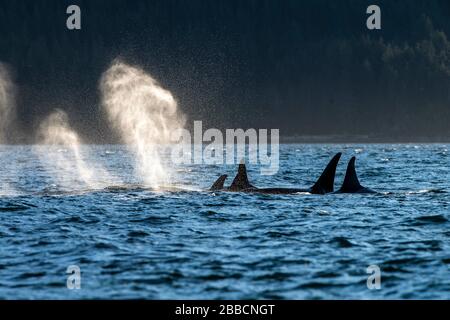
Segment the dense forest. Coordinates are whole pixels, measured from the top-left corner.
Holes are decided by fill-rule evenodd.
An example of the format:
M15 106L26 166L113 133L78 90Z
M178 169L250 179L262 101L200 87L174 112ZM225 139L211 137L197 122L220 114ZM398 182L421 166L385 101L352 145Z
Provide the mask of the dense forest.
M25 135L17 138L18 142L27 142L41 120L52 109L58 107L67 111L74 125L88 142L115 142L99 108L98 82L102 73L116 56L144 68L173 93L192 126L193 120L204 120L204 126L222 128L279 128L283 136L340 136L344 139L360 136L377 141L450 140L450 0L367 1L363 0L160 0L85 0L7 0L0 2L0 61L5 62L13 72L18 91L18 122ZM82 17L82 30L74 31L66 29L66 7L71 4L80 5ZM371 4L380 5L382 12L382 30L366 29L366 7Z

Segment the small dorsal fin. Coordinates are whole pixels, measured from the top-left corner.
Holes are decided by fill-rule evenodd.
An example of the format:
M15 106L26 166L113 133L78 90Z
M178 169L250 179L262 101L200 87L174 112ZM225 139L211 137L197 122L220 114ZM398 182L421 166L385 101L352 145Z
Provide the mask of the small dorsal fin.
M324 170L320 177L311 189L311 193L316 194L324 194L328 193L333 192L334 188L334 184L336 169L338 163L342 154L343 153L337 153L330 161Z
M245 164L241 161L238 168L238 172L232 183L230 187L230 190L235 191L253 188L253 187L249 182L247 175L247 172Z
M224 187L224 183L226 179L229 176L225 175L221 175L215 182L210 189L212 191L222 190Z
M345 176L344 181L340 190L342 192L354 192L362 188L358 179L355 168L355 162L356 158L352 157L348 164L347 169Z

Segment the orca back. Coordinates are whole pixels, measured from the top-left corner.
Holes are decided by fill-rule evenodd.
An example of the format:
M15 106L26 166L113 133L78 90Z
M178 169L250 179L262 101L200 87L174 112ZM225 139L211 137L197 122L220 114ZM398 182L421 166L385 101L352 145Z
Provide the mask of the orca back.
M210 189L212 191L216 191L225 189L224 188L224 183L227 177L227 175L221 175L212 186Z
M310 190L312 194L323 194L330 193L334 191L334 184L336 169L342 153L337 153L330 161L315 184Z
M356 193L360 191L365 189L360 183L357 176L355 168L355 164L356 158L352 157L348 164L347 169L345 176L344 181L339 191L339 192L344 193Z
M238 168L238 172L231 185L229 189L232 191L238 191L247 189L254 188L249 182L248 178L247 173L246 167L244 163L240 163Z

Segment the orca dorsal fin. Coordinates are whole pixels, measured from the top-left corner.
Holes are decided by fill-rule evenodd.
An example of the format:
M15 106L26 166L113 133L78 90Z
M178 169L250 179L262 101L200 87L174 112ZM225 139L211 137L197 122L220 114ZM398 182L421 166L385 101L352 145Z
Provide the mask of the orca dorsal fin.
M355 168L355 162L356 158L352 157L348 164L347 169L345 176L344 181L341 187L340 191L345 192L354 192L363 188L360 184L360 183L357 176Z
M215 191L224 189L224 183L226 179L229 176L225 175L221 175L215 182L210 189L211 191Z
M238 172L233 181L230 187L230 190L235 191L253 188L253 187L249 182L247 175L247 172L245 164L241 161L238 168Z
M330 161L322 173L320 177L311 189L311 193L316 194L324 194L329 193L334 191L334 184L336 169L342 153L337 153Z

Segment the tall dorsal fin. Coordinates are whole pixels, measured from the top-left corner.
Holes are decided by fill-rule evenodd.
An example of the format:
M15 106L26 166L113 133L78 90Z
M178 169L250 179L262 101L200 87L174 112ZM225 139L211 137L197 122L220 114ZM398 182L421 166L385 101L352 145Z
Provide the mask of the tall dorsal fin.
M356 158L352 157L348 164L347 169L345 176L344 181L341 187L340 191L345 192L353 192L363 188L360 184L360 183L357 176L355 168L355 162Z
M221 175L214 183L210 189L212 191L222 190L224 187L224 183L226 179L229 176L225 175Z
M324 194L328 193L333 192L334 188L334 184L336 169L338 163L342 154L343 153L337 153L330 161L324 170L320 177L311 189L311 193L316 194Z
M238 172L232 183L230 187L230 190L235 191L253 188L253 187L249 182L247 175L247 171L246 168L245 163L241 162L238 168Z

